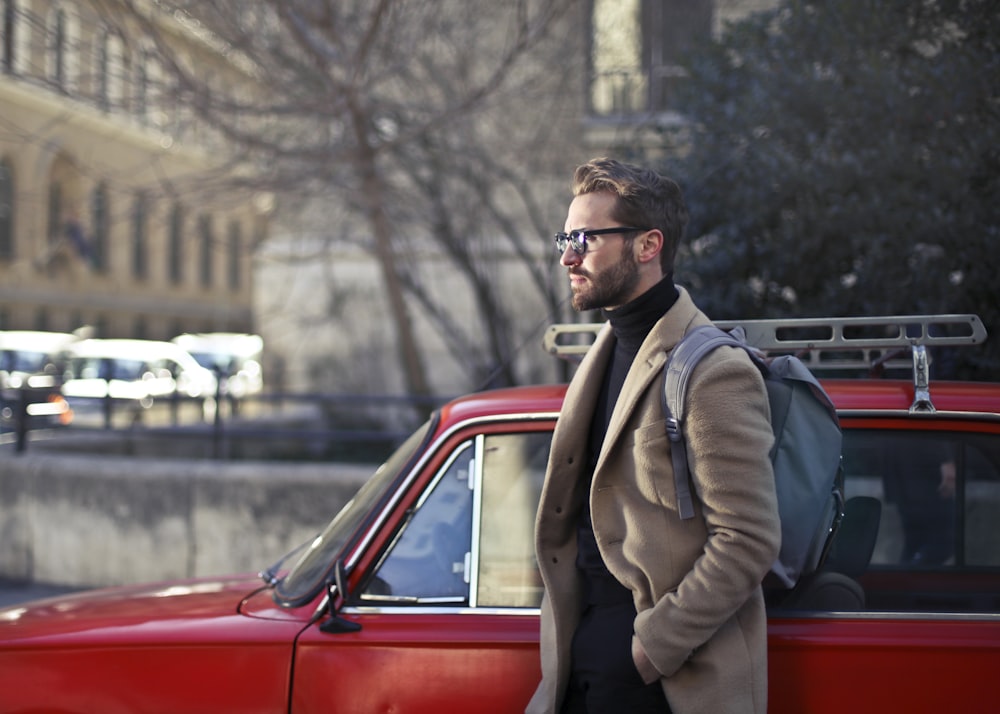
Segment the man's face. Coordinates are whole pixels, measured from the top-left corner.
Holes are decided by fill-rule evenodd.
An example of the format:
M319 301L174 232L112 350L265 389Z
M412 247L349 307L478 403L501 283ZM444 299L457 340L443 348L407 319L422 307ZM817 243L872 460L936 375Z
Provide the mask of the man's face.
M615 309L636 297L640 279L638 262L634 253L634 241L625 239L625 233L588 237L586 251L582 256L569 247L561 254L560 262L568 271L572 293L572 305L578 312L600 308ZM580 195L574 198L569 208L564 231L608 228L620 225L611 215L617 197L608 192L597 192Z

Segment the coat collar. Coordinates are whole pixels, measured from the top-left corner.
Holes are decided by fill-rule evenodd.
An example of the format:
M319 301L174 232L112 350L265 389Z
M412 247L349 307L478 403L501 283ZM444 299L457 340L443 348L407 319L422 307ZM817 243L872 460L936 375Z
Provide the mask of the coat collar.
M679 297L672 307L656 322L640 348L626 378L620 395L615 405L597 464L598 472L610 449L621 437L626 424L638 405L642 396L662 371L669 353L689 328L699 324L708 324L709 320L698 310L687 291L682 287L678 287ZM557 431L569 435L589 435L590 423L603 380L615 343L610 324L605 324L594 344L588 351L567 391Z

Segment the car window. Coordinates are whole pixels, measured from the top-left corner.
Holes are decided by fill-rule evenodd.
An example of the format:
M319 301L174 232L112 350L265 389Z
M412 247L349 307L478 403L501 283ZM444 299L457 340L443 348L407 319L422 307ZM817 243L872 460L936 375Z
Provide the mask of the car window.
M481 524L478 554L477 605L485 607L538 607L541 601L542 587L534 552L534 521L547 463L551 431L517 434L493 435L486 437L483 456Z
M540 605L542 588L534 553L534 519L546 467L551 432L539 432L481 435L461 443L406 518L360 595L363 601L438 605L450 603L489 608L534 608Z
M377 567L374 577L362 593L362 598L407 602L442 603L467 601L469 590L469 557L471 546L475 448L473 441L467 441L458 448L410 513L406 522Z
M860 576L869 609L962 612L1000 611L1000 514L1000 435L964 432L864 430L847 429L844 436L845 497L864 496L877 498L881 505L881 517L874 549L867 571Z

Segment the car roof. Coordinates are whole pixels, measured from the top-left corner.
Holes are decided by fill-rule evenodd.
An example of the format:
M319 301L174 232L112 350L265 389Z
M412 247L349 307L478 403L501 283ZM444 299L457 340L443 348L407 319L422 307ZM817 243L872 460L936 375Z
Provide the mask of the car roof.
M521 416L548 417L557 415L562 406L567 384L546 385L509 388L475 393L458 398L445 405L441 411L442 424L446 426L477 419ZM908 412L914 401L914 388L911 382L904 380L867 378L820 380L837 408L842 412L863 411L869 412L880 411L895 413ZM938 412L978 413L1000 415L1000 383L940 381L931 384L930 393L932 403Z
M539 416L553 416L558 414L562 404L567 385L562 384L507 388L474 393L457 398L442 407L441 412L441 421L445 424L452 424L474 419L520 415Z
M170 341L190 352L205 352L247 357L253 357L259 355L263 348L263 340L259 335L246 333L231 333L216 332L212 333L185 333L175 337Z
M121 338L92 338L73 343L68 348L71 355L81 357L102 357L131 360L171 359L190 369L204 369L181 347L171 342Z
M16 331L0 331L0 349L25 350L44 352L55 352L75 341L77 337L70 333L39 331L14 330Z
M863 410L909 410L915 399L915 390L912 382L905 380L866 378L851 379L823 379L821 382L837 408L842 411ZM1000 415L1000 384L985 382L933 381L929 384L930 401L938 412L967 412Z

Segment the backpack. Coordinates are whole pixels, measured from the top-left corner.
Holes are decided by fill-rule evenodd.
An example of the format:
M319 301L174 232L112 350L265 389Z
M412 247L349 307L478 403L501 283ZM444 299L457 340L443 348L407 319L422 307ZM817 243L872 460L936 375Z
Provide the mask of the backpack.
M701 358L717 347L727 345L744 349L764 376L771 413L771 424L775 439L770 455L774 472L782 539L778 557L764 581L765 586L792 588L801 577L817 570L825 558L843 515L844 506L841 458L842 436L836 412L831 400L806 366L796 357L787 355L768 359L744 341L743 331L738 327L729 333L712 324L692 329L675 347L666 366L663 400L668 435L670 439L679 513L683 520L694 516L686 449L682 431L686 392L690 375Z

